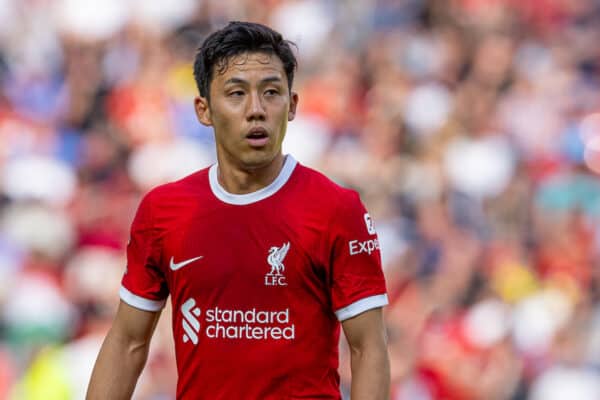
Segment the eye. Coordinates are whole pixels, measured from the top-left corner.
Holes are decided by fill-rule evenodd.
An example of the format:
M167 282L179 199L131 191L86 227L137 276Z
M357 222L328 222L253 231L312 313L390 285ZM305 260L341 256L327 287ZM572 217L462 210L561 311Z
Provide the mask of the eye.
M269 96L272 96L280 94L278 93L280 92L276 89L269 89L265 91L265 94Z
M228 96L233 97L239 97L244 95L244 92L240 90L236 90L229 93Z

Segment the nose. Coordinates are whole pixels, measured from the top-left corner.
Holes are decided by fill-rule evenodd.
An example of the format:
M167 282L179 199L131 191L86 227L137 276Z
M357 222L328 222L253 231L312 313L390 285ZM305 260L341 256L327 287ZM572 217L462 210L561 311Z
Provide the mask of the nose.
M253 92L249 97L249 103L247 109L247 118L249 121L254 120L258 120L262 121L265 119L266 115L262 100L258 94L259 93Z

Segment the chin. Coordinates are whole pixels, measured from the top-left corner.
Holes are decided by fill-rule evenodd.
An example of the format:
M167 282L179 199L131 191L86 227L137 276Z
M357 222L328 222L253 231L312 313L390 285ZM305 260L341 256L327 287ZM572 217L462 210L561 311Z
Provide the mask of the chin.
M240 160L245 167L251 169L256 169L268 166L270 164L276 159L278 154L254 153L256 154L250 154Z

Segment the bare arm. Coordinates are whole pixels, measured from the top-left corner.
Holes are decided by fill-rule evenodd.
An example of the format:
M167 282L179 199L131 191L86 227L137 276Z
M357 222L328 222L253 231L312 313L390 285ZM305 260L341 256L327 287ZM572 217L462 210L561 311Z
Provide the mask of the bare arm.
M111 400L130 399L133 393L138 378L146 362L151 337L161 312L152 312L140 310L121 301L113 324L103 343L93 370L86 398L90 400Z
M352 380L351 387L351 400L388 400L390 395L390 369L387 348L387 342L381 308L377 308L365 312L342 322L343 329L350 348Z

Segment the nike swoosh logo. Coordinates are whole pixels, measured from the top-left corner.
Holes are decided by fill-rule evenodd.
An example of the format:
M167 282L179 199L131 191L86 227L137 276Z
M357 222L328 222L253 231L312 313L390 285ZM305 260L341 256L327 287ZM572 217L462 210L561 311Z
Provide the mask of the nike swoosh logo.
M175 271L191 263L201 259L204 257L200 256L198 257L193 258L177 263L174 262L174 257L171 257L170 262L170 269L174 271Z

